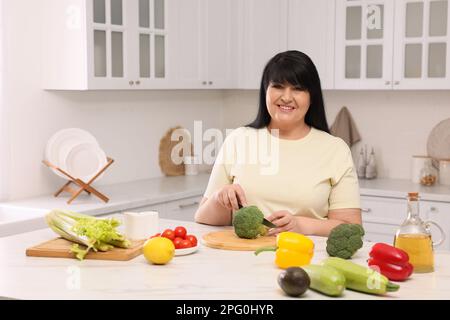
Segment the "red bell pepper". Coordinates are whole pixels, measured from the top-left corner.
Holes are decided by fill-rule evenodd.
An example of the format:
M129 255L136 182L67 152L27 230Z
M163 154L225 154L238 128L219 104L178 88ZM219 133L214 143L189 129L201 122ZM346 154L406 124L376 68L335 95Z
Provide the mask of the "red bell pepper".
M404 251L400 249L384 243L376 243L372 248L369 254L370 258L368 261L368 265L372 268L376 269L390 280L397 281L401 281L405 280L409 278L413 271L413 266L409 262L409 258L408 254Z

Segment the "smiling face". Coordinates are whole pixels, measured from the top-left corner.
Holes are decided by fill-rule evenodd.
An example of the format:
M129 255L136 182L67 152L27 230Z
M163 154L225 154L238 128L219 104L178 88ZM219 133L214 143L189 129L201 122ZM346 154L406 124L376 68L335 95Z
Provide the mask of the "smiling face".
M273 128L285 129L287 130L304 126L305 121L305 117L310 105L310 95L307 90L294 86L289 83L280 83L270 82L266 92L266 105L271 118L270 126Z

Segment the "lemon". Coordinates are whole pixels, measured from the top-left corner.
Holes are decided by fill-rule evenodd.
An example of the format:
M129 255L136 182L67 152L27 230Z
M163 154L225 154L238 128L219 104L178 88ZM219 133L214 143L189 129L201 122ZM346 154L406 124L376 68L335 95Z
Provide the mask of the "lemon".
M144 243L143 250L144 257L150 262L154 264L166 264L171 261L174 255L175 251L175 246L171 240L163 237L156 237L149 239Z

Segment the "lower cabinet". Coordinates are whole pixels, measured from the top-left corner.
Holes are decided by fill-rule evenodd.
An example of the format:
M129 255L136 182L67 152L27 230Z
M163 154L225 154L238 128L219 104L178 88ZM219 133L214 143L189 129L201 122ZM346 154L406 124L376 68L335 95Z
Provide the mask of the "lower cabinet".
M390 244L394 243L395 233L407 216L407 212L406 199L375 196L371 196L361 195L361 205L363 226L366 232L364 239L370 242L382 242ZM443 231L445 237L441 245L434 247L438 250L450 250L450 203L433 201L421 200L420 207L420 216L423 221L430 220L436 222ZM431 225L432 238L435 243L441 239L441 234L438 227Z
M198 207L202 196L200 195L198 196L190 197L167 202L140 207L124 210L125 211L143 212L144 211L159 211L159 217L163 219L168 219L194 222L194 216L196 211Z

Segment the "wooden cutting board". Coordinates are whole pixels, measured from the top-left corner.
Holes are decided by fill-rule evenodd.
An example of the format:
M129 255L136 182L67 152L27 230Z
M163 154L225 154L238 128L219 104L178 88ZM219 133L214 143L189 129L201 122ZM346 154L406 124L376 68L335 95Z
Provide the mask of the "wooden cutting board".
M211 232L206 234L202 237L203 242L206 246L214 248L227 250L246 251L253 251L261 247L268 246L276 246L276 237L274 236L269 237L265 236L254 239L243 239L236 236L234 230L224 230L222 231Z
M42 257L65 258L72 258L76 259L75 254L71 253L70 249L74 242L72 242L62 238L56 238L27 249L26 250L26 256ZM133 259L142 253L142 248L143 244L146 240L142 240L132 241L132 245L129 249L119 248L114 248L109 251L101 252L90 251L85 257L85 259L105 260L126 261ZM81 244L80 247L84 247Z

